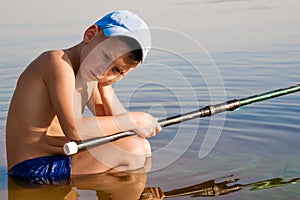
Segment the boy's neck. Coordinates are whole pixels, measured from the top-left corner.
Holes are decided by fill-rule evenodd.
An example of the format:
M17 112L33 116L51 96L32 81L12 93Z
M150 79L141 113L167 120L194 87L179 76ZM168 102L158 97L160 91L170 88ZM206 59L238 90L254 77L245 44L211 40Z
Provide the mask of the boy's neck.
M68 57L70 61L72 67L74 71L75 75L77 75L80 65L80 55L81 51L82 43L80 43L68 49L64 50L65 53Z

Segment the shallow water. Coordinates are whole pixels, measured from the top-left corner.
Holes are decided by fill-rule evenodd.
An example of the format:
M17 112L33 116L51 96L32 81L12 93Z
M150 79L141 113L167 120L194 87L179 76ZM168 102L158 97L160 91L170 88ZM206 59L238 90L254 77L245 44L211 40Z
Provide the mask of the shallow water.
M25 196L40 199L52 198L55 193L59 199L135 199L143 192L160 188L169 199L200 199L206 196L216 196L215 199L299 199L300 192L300 146L300 94L296 93L244 107L232 112L195 120L165 128L162 133L150 140L153 150L152 171L147 174L138 174L98 175L74 178L71 186L58 186L38 187L22 183L16 184L6 176L6 165L5 150L0 154L0 199L19 199ZM218 25L205 26L203 38L195 36L203 31L193 26L193 33L188 33L199 41L204 41L205 45L216 49L208 51L184 34L166 29L153 29L154 47L147 61L135 71L115 86L118 95L126 107L131 111L146 111L159 118L163 118L227 100L249 96L299 83L300 72L299 67L300 63L299 34L294 26L299 18L291 8L291 17L286 16L281 12L280 17L274 15L274 23L270 17L280 9L291 7L292 3L281 4L277 2L264 5L262 1L255 6L248 1L208 1L170 2L166 1L167 8L175 9L182 18L180 24L191 11L199 8L202 12L198 16L210 18L215 13L215 17L210 19ZM5 149L5 122L10 99L18 76L29 62L42 50L68 46L73 40L77 41L80 36L73 33L76 23L72 22L69 28L61 31L67 36L58 36L56 31L48 31L45 37L38 35L38 19L25 18L19 23L9 24L1 21L1 26L5 31L1 33L7 40L1 41L0 72L0 148ZM269 32L262 28L263 22L252 22L250 13L257 9L255 17L268 16L268 25L271 30L282 30L269 39ZM155 25L160 25L159 16L148 15L147 10L138 4L139 12L145 11L146 18ZM42 27L47 30L54 27L57 19L46 20ZM228 30L236 30L245 28L238 38L235 32L231 38ZM14 39L16 31L21 31L20 25L28 31ZM216 30L226 30L222 38L217 37ZM245 14L243 24L234 18L241 17L241 13ZM62 27L67 22L59 21L57 27ZM224 16L224 22L217 20L219 16ZM188 31L189 24L184 24L183 29ZM29 33L28 24L35 32ZM86 25L82 18L78 23ZM228 44L235 48L229 50ZM227 45L228 49L219 48ZM116 8L111 5L106 5L110 8ZM167 23L163 19L161 25ZM179 30L187 34L177 25ZM245 41L250 37L253 41ZM283 25L281 28L274 25ZM205 13L204 8L209 9Z

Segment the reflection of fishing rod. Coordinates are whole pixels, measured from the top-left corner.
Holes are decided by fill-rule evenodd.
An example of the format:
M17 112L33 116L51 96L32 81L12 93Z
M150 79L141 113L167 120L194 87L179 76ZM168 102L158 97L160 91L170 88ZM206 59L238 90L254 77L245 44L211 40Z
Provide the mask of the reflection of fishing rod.
M299 84L285 88L275 90L260 94L240 99L236 99L228 101L223 103L212 105L207 106L203 108L190 112L175 116L164 119L159 120L159 124L163 127L169 126L175 124L197 118L211 116L215 114L227 111L232 111L240 107L254 103L277 97L300 91L300 84ZM77 153L80 149L91 148L97 146L117 140L125 137L130 136L136 135L136 133L132 131L125 131L127 132L117 133L112 135L84 140L80 142L69 142L64 145L64 150L65 154L70 155Z
M223 182L217 183L216 184L215 180L211 180L198 184L178 189L175 189L170 191L164 192L164 194L166 198L173 197L185 196L200 197L207 197L218 196L227 194L235 192L244 188L245 186L246 185L238 184L233 184L233 183L238 181L240 179L233 179L231 180L227 180ZM229 185L227 184L231 184L232 185Z
M240 179L236 178L217 183L216 184L215 180L211 180L198 184L195 185L169 191L163 193L166 198L171 197L188 196L197 197L218 196L236 192L247 187L250 187L250 190L259 190L285 186L291 184L295 184L300 183L300 178L294 178L290 180L284 181L283 178L277 178L266 180L256 182L247 184L232 184L239 180ZM147 192L142 194L145 196L150 196L150 191L145 191Z

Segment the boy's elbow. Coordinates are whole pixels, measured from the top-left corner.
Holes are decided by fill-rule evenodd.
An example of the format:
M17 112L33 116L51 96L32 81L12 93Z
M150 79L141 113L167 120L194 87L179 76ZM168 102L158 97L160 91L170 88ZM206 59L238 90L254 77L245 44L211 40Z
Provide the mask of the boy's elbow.
M68 130L64 130L64 133L67 139L71 141L77 141L81 140L78 130L76 127L70 127L70 126L66 129Z
M76 119L76 134L71 135L76 138L78 140L82 140L91 138L95 137L99 137L104 136L104 131L103 131L99 122L95 116L87 116Z

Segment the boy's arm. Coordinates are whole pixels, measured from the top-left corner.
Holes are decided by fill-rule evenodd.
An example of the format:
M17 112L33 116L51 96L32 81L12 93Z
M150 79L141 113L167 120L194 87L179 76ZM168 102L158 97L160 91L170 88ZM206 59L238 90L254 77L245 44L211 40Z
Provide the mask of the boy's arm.
M48 91L49 97L54 109L52 112L57 115L59 122L64 133L69 140L79 140L80 138L75 122L73 110L73 99L75 83L75 78L73 70L71 66L65 61L61 58L63 54L59 51L51 51L53 52L48 52L41 55L38 64L43 67L44 73L43 79Z
M98 84L98 88L102 101L102 106L106 115L117 115L122 114L127 112L127 111L115 93L114 90L111 85L104 86L100 84Z
M98 84L98 87L93 88L93 92L91 97L88 102L88 107L92 113L96 116L107 116L118 115L122 114L127 113L127 111L115 93L114 90L111 85L105 86Z
M46 65L44 75L44 81L48 89L48 92L50 96L50 100L54 108L54 111L57 116L62 129L66 137L70 140L80 140L94 137L98 137L106 135L110 135L115 133L128 130L132 128L132 124L125 124L119 125L118 122L121 116L115 118L112 116L87 117L83 116L81 111L82 107L81 102L77 101L81 98L76 98L75 85L75 76L72 67L68 63L61 60L59 56L48 55L48 58L44 58L44 60L40 65Z
M73 102L79 99L74 97L75 81L75 76L72 68L68 63L61 59L62 55L47 55L43 55L39 64L43 66L44 74L44 81L47 87L51 102L54 108L54 111L57 116L64 133L69 140L79 140L113 134L119 132L130 130L134 130L142 137L149 137L159 132L159 128L155 119L146 113L129 113L127 112L111 116L92 116L90 117L82 116L81 109L81 102ZM117 111L121 113L124 110L119 110ZM112 98L114 93L110 93ZM111 112L115 112L113 109Z

